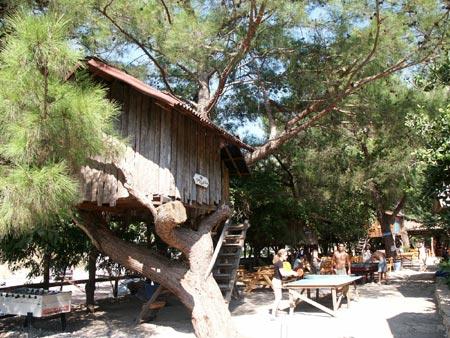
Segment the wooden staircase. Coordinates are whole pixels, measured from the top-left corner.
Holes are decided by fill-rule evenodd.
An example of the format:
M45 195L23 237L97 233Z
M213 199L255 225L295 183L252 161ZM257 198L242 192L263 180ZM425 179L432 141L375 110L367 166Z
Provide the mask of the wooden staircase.
M248 222L234 225L227 222L224 227L222 234L216 246L216 251L213 257L216 257L212 271L213 275L216 280L218 285L221 290L225 300L229 302L234 291L236 292L235 288L237 272L239 266L239 262L244 244L247 230L250 226Z
M361 255L366 246L368 242L369 238L367 235L366 237L362 238L360 238L357 245L356 246L355 251L356 255Z

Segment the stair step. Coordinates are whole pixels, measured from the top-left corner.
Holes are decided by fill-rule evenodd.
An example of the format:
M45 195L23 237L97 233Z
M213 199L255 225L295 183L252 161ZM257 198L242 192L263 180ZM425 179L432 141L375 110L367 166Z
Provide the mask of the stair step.
M243 245L243 243L226 243L222 244L222 247L242 247Z
M244 230L246 229L246 225L244 224L241 224L237 225L233 225L228 227L228 230L236 231L240 230Z
M222 284L218 283L219 288L222 290L228 290L230 288L230 284L229 283L227 284Z
M244 239L243 237L238 237L232 238L234 237L227 237L229 238L224 238L223 243L232 242L245 240Z
M226 257L233 256L237 256L239 254L240 257L240 251L239 253L237 252L229 252L231 253L226 252L225 253L221 253L220 252L219 257L222 256L228 256Z
M246 236L246 232L249 226L248 224L233 225L230 225L223 230L222 236L221 249L216 258L212 273L213 276L216 280L226 302L229 302L236 280L236 275L239 264L243 246L244 246Z
M225 261L223 260L229 261L234 263L236 260L241 258L237 255L235 254L233 255L219 255L218 259L217 260L219 263Z
M234 267L235 265L236 264L226 263L217 263L216 266L219 267Z

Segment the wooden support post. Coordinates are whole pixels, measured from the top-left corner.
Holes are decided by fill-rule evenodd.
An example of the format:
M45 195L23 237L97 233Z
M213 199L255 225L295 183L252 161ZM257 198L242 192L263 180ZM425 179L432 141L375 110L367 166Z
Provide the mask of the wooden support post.
M136 325L140 323L141 321L142 320L147 317L149 312L151 311L150 307L152 303L154 303L160 294L162 292L163 288L160 284L151 297L147 302L142 305L141 311L139 316L136 320Z
M334 288L332 288L331 291L332 297L333 311L336 311L337 309L336 293L336 289Z
M304 301L309 304L333 316L337 316L336 315L335 311L333 311L319 303L311 299L299 292L295 290L290 290L290 296L292 293L292 301L290 301L290 314L293 312L299 300ZM334 290L334 296L333 298L335 302L336 298L335 295L336 291L336 290L332 288L332 294Z

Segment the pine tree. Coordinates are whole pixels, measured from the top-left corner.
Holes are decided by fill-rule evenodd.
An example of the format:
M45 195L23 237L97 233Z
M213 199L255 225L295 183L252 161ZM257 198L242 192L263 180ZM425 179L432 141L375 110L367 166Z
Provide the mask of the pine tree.
M113 120L117 112L117 108L105 98L105 90L88 80L86 76L72 72L80 67L80 53L72 49L68 42L68 22L63 16L47 15L32 15L22 12L11 18L7 24L7 30L11 32L0 55L0 149L0 233L8 232L31 228L36 225L48 225L59 219L70 215L79 196L79 187L75 176L78 172L80 167L90 156L105 154L110 145L105 142L106 135L113 135Z

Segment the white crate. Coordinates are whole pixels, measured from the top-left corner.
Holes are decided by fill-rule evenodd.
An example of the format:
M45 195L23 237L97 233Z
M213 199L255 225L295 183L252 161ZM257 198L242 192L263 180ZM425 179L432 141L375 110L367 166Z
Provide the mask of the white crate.
M71 291L67 292L52 292L41 294L20 293L8 292L0 292L0 313L26 316L30 311L34 317L44 317L56 314L71 312Z

